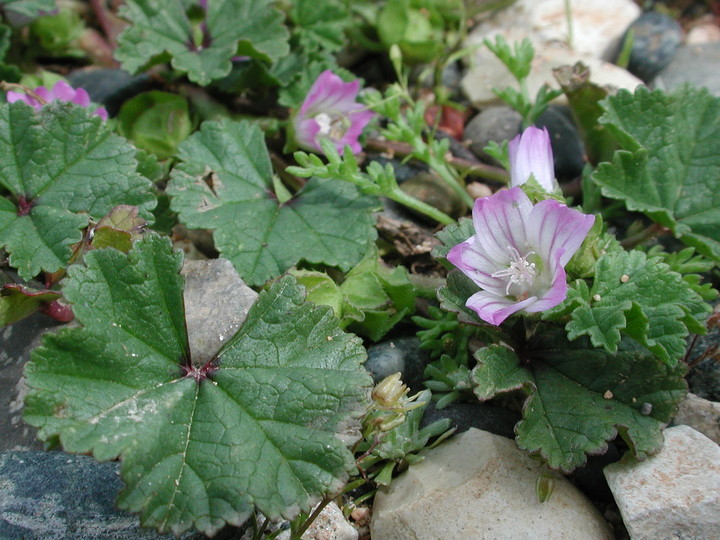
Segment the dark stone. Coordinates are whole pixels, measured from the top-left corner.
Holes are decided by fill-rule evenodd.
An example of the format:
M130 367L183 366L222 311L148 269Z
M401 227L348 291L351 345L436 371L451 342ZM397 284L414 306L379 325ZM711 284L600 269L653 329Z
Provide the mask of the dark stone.
M368 348L368 358L364 367L371 373L376 384L388 376L400 371L402 381L410 388L413 393L422 389L422 379L425 367L429 360L428 354L419 348L420 342L417 337L401 337L376 344Z
M0 451L9 450L18 450L43 449L42 443L36 439L36 430L25 423L22 418L22 404L27 388L24 383L23 370L32 350L40 343L42 334L50 329L57 327L61 324L40 313L36 313L9 326L0 329Z
M482 403L453 403L442 409L435 409L435 403L431 402L426 409L420 424L421 428L441 419L447 418L451 419L453 427L457 427L457 434L466 431L472 427L509 438L515 438L514 426L521 418L520 414L504 408Z
M555 173L559 182L570 181L581 175L585 163L583 146L569 107L560 105L550 105L537 120L535 124L539 128L546 127L549 133L553 152Z
M441 211L451 217L456 219L466 214L467 209L464 202L454 190L443 180L431 173L426 172L416 176L408 180L401 185L400 189L407 194ZM418 217L427 219L424 214L418 213Z
M482 149L492 140L499 144L505 141L509 141L521 132L522 124L522 117L518 112L507 106L496 106L487 108L475 116L466 124L464 132L464 139L470 141L470 150L484 162L500 165Z
M0 452L0 538L7 540L54 540L108 538L116 540L171 538L140 527L138 516L114 509L114 501L123 485L118 473L119 464L115 462L100 463L87 456L74 456L59 452ZM198 540L206 537L197 533L186 533L180 538Z
M679 47L672 61L658 75L652 82L652 87L673 91L688 83L692 85L706 88L715 96L720 97L720 42L693 45L686 45Z
M603 473L604 467L619 460L622 456L622 453L614 442L609 442L607 452L601 455L592 455L588 456L587 463L581 467L572 472L568 477L573 483L589 497L594 500L600 500L606 502L614 501L613 496Z
M633 31L633 40L631 52L627 68L629 72L635 75L647 83L653 79L658 73L670 63L682 41L683 33L681 26L673 18L658 12L646 12L631 24L622 41L627 37L628 32Z
M122 104L129 99L153 87L152 79L146 74L132 76L122 69L104 69L80 70L71 73L67 78L73 87L80 87L86 90L93 102L103 104L111 117L117 114Z

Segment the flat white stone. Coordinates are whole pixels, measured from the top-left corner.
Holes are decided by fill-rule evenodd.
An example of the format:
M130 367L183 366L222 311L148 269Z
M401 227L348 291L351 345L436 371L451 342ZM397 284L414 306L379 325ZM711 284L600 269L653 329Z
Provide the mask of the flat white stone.
M473 428L424 453L425 459L409 469L376 495L371 526L371 538L382 540L427 540L448 539L499 540L507 539L520 540L554 539L585 540L614 538L610 528L594 506L565 478L557 477L552 497L544 503L537 500L535 485L541 471L540 464L521 451L512 440Z
M687 426L677 426L664 430L665 446L659 453L643 461L631 460L608 465L603 471L617 503L630 536L634 540L683 539L716 540L720 538L720 447L702 434Z
M317 517L311 524L302 536L302 540L358 540L358 532L345 518L340 508L334 502L330 502L320 513ZM277 540L289 540L291 531L287 530L278 535Z

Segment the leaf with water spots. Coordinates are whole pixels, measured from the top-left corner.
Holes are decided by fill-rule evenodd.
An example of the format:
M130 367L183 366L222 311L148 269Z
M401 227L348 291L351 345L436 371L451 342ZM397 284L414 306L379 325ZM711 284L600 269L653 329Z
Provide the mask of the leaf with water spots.
M359 417L363 414L371 379L362 365L366 355L359 339L341 331L331 309L307 304L293 277L284 277L261 294L235 336L211 359L202 365L193 364L186 336L179 252L173 252L169 240L152 235L140 240L128 254L110 248L87 253L84 266L72 265L64 292L83 326L47 335L25 370L30 393L26 399L25 420L38 428L41 439L59 439L66 452L91 453L99 460L122 459L121 474L126 486L117 499L120 508L140 513L142 525L177 534L193 527L210 536L227 523L240 525L256 510L273 519L292 518L302 511L308 512L323 495L339 493L355 463L347 445L359 436Z
M281 203L273 192L272 169L263 133L260 128L247 122L214 121L204 123L201 129L180 146L179 157L182 161L173 171L168 193L173 197L171 205L188 227L212 229L216 247L224 257L231 261L242 278L250 285L261 285L302 261L337 267L346 272L361 260L377 238L372 212L378 203L376 198L360 195L354 185L337 180L312 179L288 201Z
M51 103L37 111L21 102L0 106L0 186L9 192L9 198L0 198L0 246L10 252L10 263L24 279L29 280L41 271L54 272L65 266L71 257L72 246L82 239L82 230L91 219L100 219L117 204L137 205L141 217L148 218L156 202L150 182L136 172L135 149L117 135L98 117L82 107L67 103Z

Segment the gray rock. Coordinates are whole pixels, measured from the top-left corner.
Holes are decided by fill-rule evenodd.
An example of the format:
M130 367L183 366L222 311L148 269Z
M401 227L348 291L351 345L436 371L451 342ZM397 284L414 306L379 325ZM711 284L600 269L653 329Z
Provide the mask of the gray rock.
M715 443L720 444L720 403L701 398L691 393L689 393L679 406L678 411L673 420L673 424L689 426L714 441Z
M373 539L413 540L462 539L485 540L511 539L518 540L535 540L541 538L564 539L605 540L613 537L611 530L598 511L571 483L561 477L555 478L553 494L547 502L538 502L534 486L542 470L540 464L518 449L514 441L475 429L471 429L422 454L425 458L422 462L412 465L387 488L379 490L374 503L371 533Z
M687 426L677 426L664 430L665 446L659 453L643 461L627 460L610 465L605 468L605 475L619 508L628 531L633 540L680 539L720 539L720 447L702 434Z
M67 77L73 87L80 87L85 89L93 102L103 104L111 116L115 115L125 101L144 91L149 90L153 85L151 77L146 74L132 76L123 69L102 69L76 70Z
M259 295L243 282L230 262L224 258L210 260L186 261L183 266L182 273L185 278L184 296L188 337L193 363L200 366L210 360L235 333L247 316L248 311Z
M633 31L633 40L631 52L627 68L630 72L646 82L650 81L665 67L669 64L682 41L683 35L682 28L676 20L662 13L656 12L647 12L642 15L631 24L623 39L627 37L627 32Z
M173 537L162 536L140 527L138 516L114 509L114 501L122 486L118 473L118 462L100 463L87 456L72 456L58 452L0 452L0 538L7 540L55 540L109 538L116 540L141 540ZM198 540L205 535L188 533L181 538Z
M580 176L585 165L584 148L569 107L558 105L550 105L542 115L536 121L537 127L546 127L550 136L553 153L555 174L559 181L569 181Z
M522 118L520 114L509 106L493 106L485 109L474 117L466 124L464 132L464 139L470 141L470 150L483 161L497 165L496 161L484 151L484 147L491 141L499 143L510 140L520 133L522 125Z
M658 75L651 83L652 88L660 88L670 91L677 89L686 83L693 85L707 88L714 96L720 96L720 42L694 45L686 45L679 47L673 59Z
M23 370L32 350L39 344L43 333L59 326L59 323L40 313L36 313L10 326L0 329L0 451L42 449L44 445L36 439L36 429L29 426L22 420L23 401L27 388L24 383Z
M427 353L419 348L419 339L415 337L403 337L375 344L367 349L368 358L364 365L371 374L376 385L386 377L400 371L402 381L414 392L422 389L422 378L425 367L429 359Z

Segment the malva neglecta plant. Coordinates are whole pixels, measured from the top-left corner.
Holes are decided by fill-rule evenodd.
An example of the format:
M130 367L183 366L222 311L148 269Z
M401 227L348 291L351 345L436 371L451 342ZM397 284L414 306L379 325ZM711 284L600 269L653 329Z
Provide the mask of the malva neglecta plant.
M567 198L555 178L548 133L531 124L555 94L545 90L533 101L522 88L533 56L532 46L488 43L516 75L522 90L498 90L524 117L527 128L506 146L488 148L509 171L478 165L473 174L486 179L494 194L474 200L467 190L467 172L448 159L449 143L427 119L428 101L410 81L408 65L426 62L438 73L456 51L465 24L461 4L418 2L361 3L359 10L335 0L296 0L278 6L266 0L127 0L119 13L129 24L118 37L115 58L130 74L152 71L166 93L143 96L116 118L65 81L39 84L45 74L23 74L14 62L24 51L22 27L56 9L53 1L3 2L0 30L0 61L7 103L0 105L0 243L3 254L0 324L9 325L39 310L72 325L46 335L26 367L25 419L49 446L121 462L122 489L117 506L139 514L141 525L178 534L193 528L211 536L225 526L251 523L257 539L268 521L290 520L292 538L299 538L322 506L353 488L387 485L397 471L423 457L417 453L451 435L449 419L418 427L430 399L440 408L455 400L490 400L500 396L523 412L515 429L517 444L557 471L569 473L617 438L639 459L662 448L662 430L687 392L685 359L689 335L702 333L717 292L698 274L710 275L720 261L720 132L720 100L703 90L608 92L593 85L583 65L557 76L580 125L589 159L580 194ZM194 358L186 327L181 252L173 248L169 233L176 224L207 233L217 256L227 259L259 296L238 331L207 359ZM391 259L374 226L383 196L402 204L437 226L437 289ZM367 347L398 327L417 335L433 360L425 372L425 390L411 396L397 374L374 386L364 365ZM396 144L456 196L470 218L457 219L401 190L394 166L371 158L369 139ZM348 36L389 56L397 79L370 89L336 59ZM270 99L276 117L250 114L227 96ZM438 77L431 96L439 106L450 103ZM394 37L379 14L390 15L403 31ZM433 303L425 312L415 314L420 296ZM447 47L426 50L421 44L440 39ZM630 228L617 214L625 211L637 221Z

